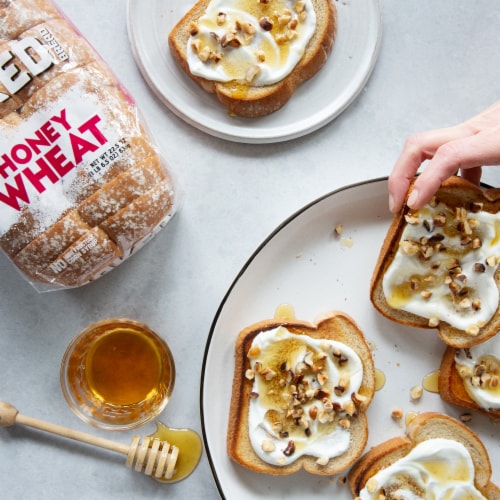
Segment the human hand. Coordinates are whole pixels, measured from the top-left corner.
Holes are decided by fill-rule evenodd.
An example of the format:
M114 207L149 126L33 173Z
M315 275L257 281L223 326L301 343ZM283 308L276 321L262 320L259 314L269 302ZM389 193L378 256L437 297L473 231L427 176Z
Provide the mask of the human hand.
M389 194L389 207L392 212L398 212L402 207L410 182L423 162L429 160L421 174L417 178L406 204L412 209L418 209L427 203L437 191L443 181L460 171L462 177L479 185L482 166L500 164L500 100L486 110L461 124L452 127L434 130L413 135L408 138L389 178L388 184Z

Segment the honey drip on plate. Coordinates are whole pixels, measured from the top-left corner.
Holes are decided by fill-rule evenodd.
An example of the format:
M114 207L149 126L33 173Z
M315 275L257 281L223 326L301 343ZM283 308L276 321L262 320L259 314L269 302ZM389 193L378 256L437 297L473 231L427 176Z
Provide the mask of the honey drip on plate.
M386 377L384 373L380 369L376 369L376 375L375 377L376 381L375 390L377 391L381 390L384 386L386 381Z
M154 438L158 438L162 441L166 441L171 445L178 447L179 453L175 471L171 479L167 480L154 478L159 481L168 483L172 483L180 481L188 477L194 470L198 464L201 457L202 449L202 441L198 434L193 430L184 428L180 429L175 428L171 428L160 422L157 422L157 429L155 433L149 437Z
M295 318L295 312L293 306L289 304L281 304L275 309L274 319L278 320L289 321L294 320Z
M426 391L434 393L438 393L439 391L438 383L439 377L439 370L434 370L436 371L431 372L424 377L422 385Z
M407 412L405 418L405 424L408 426L413 420L417 415L417 413L415 412Z

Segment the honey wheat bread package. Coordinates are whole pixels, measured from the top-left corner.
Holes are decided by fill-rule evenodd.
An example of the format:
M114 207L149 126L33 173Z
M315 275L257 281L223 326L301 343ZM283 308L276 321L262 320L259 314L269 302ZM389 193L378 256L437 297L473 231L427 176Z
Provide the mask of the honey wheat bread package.
M394 217L385 237L372 277L370 295L373 304L378 311L391 320L404 325L437 329L440 338L447 344L456 348L465 348L483 342L497 333L500 328L499 292L500 284L500 198L498 189L484 189L459 177L453 177L443 182L435 197L426 205L415 212L406 207Z
M375 373L372 356L363 334L353 319L341 312L333 311L321 316L314 324L296 320L266 320L249 326L241 331L235 344L235 365L227 437L227 451L232 460L244 467L256 472L273 475L289 475L303 468L309 473L319 475L333 475L346 470L363 452L368 436L368 422L366 411L373 398L375 389Z
M164 226L176 210L176 190L170 171L146 127L132 98L92 47L51 0L7 0L0 3L0 200L0 247L28 281L39 291L81 286L96 279L122 262L140 248Z

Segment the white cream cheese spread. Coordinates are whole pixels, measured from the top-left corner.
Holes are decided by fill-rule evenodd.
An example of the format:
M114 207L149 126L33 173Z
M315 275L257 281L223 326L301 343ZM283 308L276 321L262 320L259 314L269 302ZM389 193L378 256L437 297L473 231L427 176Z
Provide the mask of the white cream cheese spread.
M493 409L500 409L500 336L497 335L480 344L466 349L457 349L455 356L455 365L463 381L468 394L480 407L486 410Z
M404 457L387 467L381 470L369 479L358 495L361 500L379 499L382 492L385 496L382 498L403 498L407 500L421 499L426 500L458 500L465 499L472 500L485 498L477 489L474 484L474 467L472 459L466 447L458 442L442 438L436 438L424 441L418 444Z
M212 0L203 16L191 28L187 49L187 60L191 74L210 80L221 82L238 81L258 86L269 85L282 80L293 70L304 54L307 45L314 34L316 27L316 15L311 0Z
M281 326L275 329L260 332L254 339L248 353L250 368L246 375L253 380L252 398L250 402L248 419L251 444L256 454L265 462L279 466L287 465L303 455L317 457L317 464L326 465L329 459L345 452L350 446L349 419L355 415L358 409L355 403L363 397L358 392L362 384L363 366L357 354L348 346L340 342L313 338L304 334L293 333Z
M452 209L442 203L431 203L407 217L407 223L402 233L398 249L383 278L383 289L388 304L395 309L400 309L429 319L429 326L435 326L442 321L475 336L481 327L489 321L498 307L499 293L494 280L500 257L500 216L482 211L480 204L468 210L461 208Z

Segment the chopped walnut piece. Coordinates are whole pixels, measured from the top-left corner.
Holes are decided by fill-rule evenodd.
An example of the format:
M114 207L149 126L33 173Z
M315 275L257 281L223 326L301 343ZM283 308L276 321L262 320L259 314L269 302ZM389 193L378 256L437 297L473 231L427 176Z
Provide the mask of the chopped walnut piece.
M245 373L245 377L249 380L253 380L255 376L255 372L253 370L249 369L247 369Z
M246 22L245 21L242 25L242 29L246 34L251 35L255 34L256 32L256 28L253 24Z
M227 16L226 13L222 12L219 12L217 16L216 22L218 26L221 26L225 24Z
M273 24L268 17L263 17L259 20L259 24L261 28L265 31L271 31L273 27Z
M278 15L278 23L280 26L284 26L288 24L289 23L291 19L291 15L289 14L281 14L283 15Z
M475 263L473 267L473 269L475 272L482 273L486 271L486 268L484 264L480 263Z
M259 74L261 70L259 66L255 65L251 65L247 70L245 75L245 79L247 83L251 83L256 79Z
M412 241L406 240L404 240L400 242L400 246L403 252L408 255L416 255L419 251L419 245L416 243Z
M314 405L310 407L308 413L309 413L309 417L313 420L314 420L317 418L318 412L318 407L315 405Z
M265 52L261 50L259 50L258 52L257 50L256 56L260 63L261 62L265 62L266 58Z
M403 411L401 408L397 408L391 411L391 417L396 420L398 420L402 419L403 415Z
M335 227L334 231L336 235L341 235L343 233L344 227L342 223L338 223Z
M328 379L328 375L324 373L320 372L317 376L318 383L322 386L326 383Z
M199 59L203 62L207 62L209 59L212 52L208 46L203 47L198 53L198 55Z
M477 336L479 332L479 327L476 325L469 325L466 329L466 333L472 336Z
M353 392L355 393L352 393L351 398L354 403L358 408L362 410L366 409L368 399L366 396L362 395L357 392Z
M195 36L198 34L199 30L199 29L196 23L192 22L189 27L189 32L191 36Z
M266 368L260 372L260 375L264 377L268 382L276 377L276 372L269 368Z
M465 413L460 416L460 420L465 423L470 422L472 419L472 415L469 413Z
M418 215L409 214L405 214L405 216L404 217L406 222L411 225L416 225L420 223L420 219L419 219Z
M497 264L498 266L499 258L499 257L495 255L490 255L492 256L487 257L486 262L489 267L495 267Z
M423 393L423 389L422 386L418 385L413 387L412 387L410 391L410 396L413 401L418 400L422 397Z
M264 452L269 453L274 451L276 447L275 446L274 442L270 440L263 440L261 444L261 447Z
M350 427L350 420L347 418L340 418L338 422L341 427L345 429L349 429Z
M429 327L437 327L439 324L440 323L439 318L434 317L429 319L428 324Z
M283 450L283 454L286 456L290 456L294 454L295 450L295 444L293 440L290 440L287 445L287 447Z
M240 41L234 33L230 32L228 32L223 35L220 40L220 45L224 48L228 47L237 48L241 46L241 42Z
M347 415L352 416L356 414L356 408L353 401L351 400L352 401L347 401L343 406L343 410L345 411Z
M201 47L201 41L200 39L196 39L191 42L191 46L194 52L197 53L198 53Z
M300 0L298 0L295 4L294 8L297 13L299 13L305 11L306 7L306 5L304 1Z
M322 457L318 457L316 461L316 464L323 467L327 465L330 458L323 456Z

